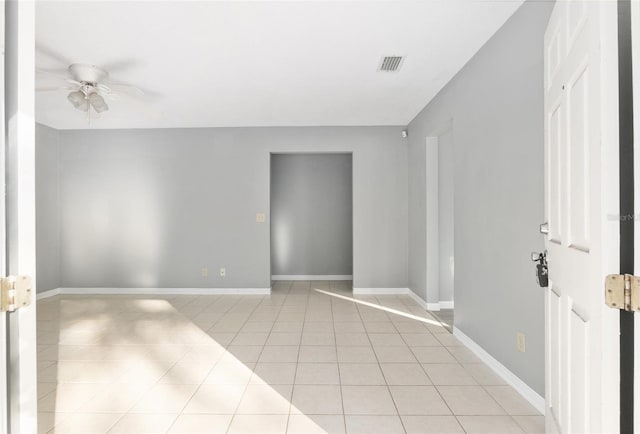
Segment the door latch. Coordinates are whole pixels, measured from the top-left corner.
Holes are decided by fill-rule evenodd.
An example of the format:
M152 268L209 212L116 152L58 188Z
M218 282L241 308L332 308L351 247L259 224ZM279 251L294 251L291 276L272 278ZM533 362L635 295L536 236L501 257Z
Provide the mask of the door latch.
M0 279L0 312L12 312L31 303L32 287L32 279L28 276L8 276Z
M629 274L623 275L607 275L605 282L605 301L608 306L617 309L628 311L640 311L640 278Z
M537 262L536 267L536 271L537 281L540 287L544 288L548 287L548 272L547 255L547 251L541 252L543 253L532 252L531 256L532 262Z

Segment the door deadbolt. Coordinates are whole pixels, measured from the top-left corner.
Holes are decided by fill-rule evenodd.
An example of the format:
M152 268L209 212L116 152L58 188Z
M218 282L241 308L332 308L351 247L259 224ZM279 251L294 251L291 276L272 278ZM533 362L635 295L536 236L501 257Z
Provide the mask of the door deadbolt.
M547 255L547 251L541 253L533 252L531 254L531 260L536 263L536 274L538 285L543 288L548 287L548 270Z

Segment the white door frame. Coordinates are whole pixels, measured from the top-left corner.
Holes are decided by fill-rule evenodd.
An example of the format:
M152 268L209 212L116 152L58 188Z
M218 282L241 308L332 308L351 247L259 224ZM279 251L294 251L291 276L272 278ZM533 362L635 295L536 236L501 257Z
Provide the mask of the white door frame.
M436 311L440 310L439 297L439 247L438 243L439 231L438 188L438 147L439 143L437 133L426 137L426 161L425 165L426 169L426 240L426 265L425 269L426 277L426 296L427 310Z
M4 122L6 130L6 245L7 273L13 275L30 275L35 280L35 139L34 102L35 86L35 2L30 0L24 1L11 0L4 3L6 18L5 62L6 84L4 103ZM9 358L8 362L9 402L9 427L7 431L11 433L37 433L36 301L34 292L31 305L9 314Z
M439 229L439 150L440 143L439 137L445 133L453 130L453 120L451 119L427 135L425 143L426 149L425 155L426 160L425 164L426 172L425 180L426 184L426 265L425 269L426 275L426 298L427 310L438 311L442 308L440 296L440 279L439 272L440 268ZM455 288L453 294L455 300Z
M4 191L5 185L5 111L4 113L5 99L4 71L5 65L5 51L3 48L0 53L0 118L3 122L0 122L0 183ZM4 196L0 196L0 253L0 276L6 276L6 241L5 200ZM8 376L7 365L8 355L6 345L0 345L0 401L8 404L8 391L7 382ZM8 405L4 404L0 406L0 432L8 432ZM0 46L5 47L5 2L3 1L0 7ZM6 325L7 317L7 313L0 313L0 341L3 343L7 336L7 329Z
M635 213L633 217L635 226L634 237L634 269L636 276L640 271L640 227L638 223L640 220L640 167L640 2L636 1L631 1L631 21L632 31L633 73L634 124L634 195ZM634 421L636 429L640 426L640 356L637 354L640 349L640 316L636 314L634 324L634 346L636 355L634 359Z
M620 188L620 202L618 219L620 223L620 266L614 273L631 274L638 274L640 268L637 219L638 219L637 207L640 196L638 189L638 127L638 88L640 84L638 69L638 60L640 20L640 9L637 1L619 0L618 4L617 55L617 65L626 69L619 71L618 82L619 108L626 111L620 113L619 128L620 145L619 166L621 170L619 182ZM638 314L620 311L620 357L619 362L620 384L620 432L636 432L638 425L638 356L633 356L638 350ZM632 122L635 126L634 136L630 137L628 128L633 126L626 123L629 115L633 115ZM634 198L626 196L629 192L622 186L628 186L634 181ZM633 229L633 240L628 238L628 229ZM629 160L628 151L633 151L633 161ZM629 357L634 358L633 365L629 364ZM635 88L632 95L628 86ZM631 255L635 261L630 263ZM628 340L630 334L632 341Z

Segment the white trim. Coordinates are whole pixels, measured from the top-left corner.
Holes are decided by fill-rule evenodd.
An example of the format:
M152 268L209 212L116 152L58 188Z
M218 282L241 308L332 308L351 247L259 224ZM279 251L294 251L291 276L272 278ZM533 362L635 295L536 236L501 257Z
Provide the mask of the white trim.
M416 293L409 289L408 293L406 294L408 295L425 310L434 310L430 308L432 304L426 302L416 294Z
M431 303L427 303L423 306L426 310L433 311L439 311L443 309L453 309L454 307L454 302L452 301L439 301L441 302Z
M408 295L413 292L409 288L353 288L353 294L356 295Z
M439 140L440 130L436 130L430 135L426 137L425 144L425 173L426 211L424 225L426 226L425 235L425 246L426 261L424 270L426 287L425 296L426 299L439 299L439 230L439 216L438 177L439 169L438 164ZM439 310L439 306L430 305L429 310Z
M536 392L523 381L497 360L474 341L454 326L453 334L468 348L487 365L499 376L515 389L525 399L542 414L545 414L545 399Z
M413 291L410 290L406 293L423 308L428 311L438 311L442 309L454 309L454 301L443 301L432 303L427 302L421 298Z
M449 301L433 303L429 303L425 301L409 288L353 288L353 295L407 295L409 296L424 309L428 311L438 311L442 308L453 308L453 301Z
M36 300L39 300L55 296L60 294L60 288L57 288L45 291L36 294Z
M454 301L452 300L448 301L440 301L439 304L440 308L443 309L454 309Z
M635 54L640 46L640 2L631 2L632 49L635 50L632 55L633 69L634 133L634 144L640 144L640 57ZM634 418L635 424L640 424L640 391L640 357L635 357L634 360L635 379L634 384ZM640 152L634 152L634 164L635 198L636 214L638 211L638 205L640 202ZM634 325L635 349L640 348L640 321L636 319ZM634 248L635 252L640 252L640 231L636 230ZM634 258L636 263L634 269L637 274L640 269L640 254L636 253Z
M34 52L35 46L35 1L21 2L3 2L5 20L3 45L4 83L4 105L3 116L7 121L3 132L4 142L3 152L7 158L2 160L5 196L14 198L6 204L4 226L6 230L5 246L8 266L4 271L9 275L32 275L36 286L36 245L35 144ZM37 432L37 361L36 302L9 315L6 340L2 336L2 341L8 351L7 370L8 395L2 395L2 406L8 405L8 433L30 433ZM0 421L0 425L4 425L6 421Z
M89 288L59 288L37 294L37 300L57 295L271 295L271 288L101 288L91 287Z
M318 280L323 281L327 281L331 280L336 281L348 280L352 280L353 275L273 275L271 280L278 281L304 281L308 280L313 281Z

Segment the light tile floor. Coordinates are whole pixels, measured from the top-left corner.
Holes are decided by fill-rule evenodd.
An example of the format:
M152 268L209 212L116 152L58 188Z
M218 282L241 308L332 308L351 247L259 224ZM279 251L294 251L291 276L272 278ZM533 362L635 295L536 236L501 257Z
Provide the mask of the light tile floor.
M544 432L542 416L461 344L443 326L407 296L353 297L350 282L274 282L271 296L58 296L38 301L39 432L46 433L321 433Z

